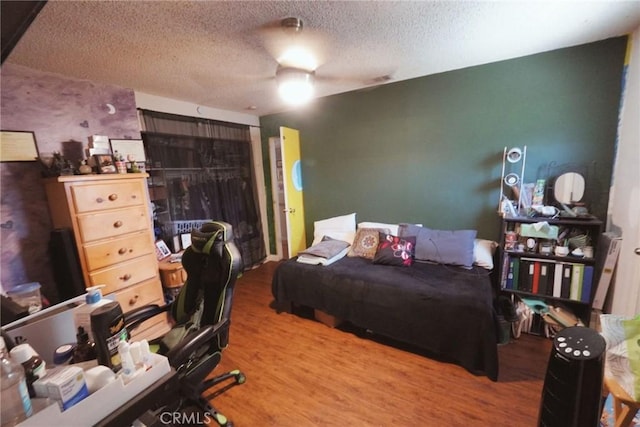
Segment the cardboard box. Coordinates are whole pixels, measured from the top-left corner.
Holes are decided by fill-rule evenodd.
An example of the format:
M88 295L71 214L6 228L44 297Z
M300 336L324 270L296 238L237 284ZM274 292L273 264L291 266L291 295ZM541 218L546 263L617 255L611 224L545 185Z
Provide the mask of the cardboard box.
M604 261L592 305L594 309L603 310L604 305L610 284L612 279L622 243L622 238L611 234L612 233L603 233L598 246L598 253L606 253Z
M102 135L92 135L90 136L89 137L89 148L106 149L110 151L111 149L109 138L108 136Z

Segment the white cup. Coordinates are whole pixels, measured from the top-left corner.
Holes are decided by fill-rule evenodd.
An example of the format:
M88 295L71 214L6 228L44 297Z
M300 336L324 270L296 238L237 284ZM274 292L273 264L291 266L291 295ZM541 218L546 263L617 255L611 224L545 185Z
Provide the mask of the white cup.
M591 246L586 246L582 248L583 254L585 258L593 258L594 253L593 252L593 247Z

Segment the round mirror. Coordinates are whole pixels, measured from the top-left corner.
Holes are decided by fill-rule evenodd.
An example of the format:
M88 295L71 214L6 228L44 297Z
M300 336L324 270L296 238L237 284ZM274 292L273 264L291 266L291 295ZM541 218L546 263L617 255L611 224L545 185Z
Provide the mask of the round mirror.
M521 149L517 147L513 147L515 148L510 149L506 156L508 162L513 163L519 162L522 157L522 153L523 154Z
M573 204L581 201L584 195L585 185L585 179L581 174L573 172L561 174L555 181L554 188L554 196L557 202L564 204Z

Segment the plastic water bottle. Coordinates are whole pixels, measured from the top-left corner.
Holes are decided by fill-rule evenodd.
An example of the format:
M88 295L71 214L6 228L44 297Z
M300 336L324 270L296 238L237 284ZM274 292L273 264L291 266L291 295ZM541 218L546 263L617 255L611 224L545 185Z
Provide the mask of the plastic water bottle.
M0 419L2 427L9 426L13 426L31 416L33 412L27 386L25 372L22 365L14 361L9 357L4 338L0 337L0 360L1 378L0 376L1 394Z

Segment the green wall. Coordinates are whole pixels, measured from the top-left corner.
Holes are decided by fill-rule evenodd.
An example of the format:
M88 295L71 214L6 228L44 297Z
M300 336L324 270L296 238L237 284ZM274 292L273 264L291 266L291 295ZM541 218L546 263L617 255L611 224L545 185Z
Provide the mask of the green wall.
M312 239L313 221L356 211L358 221L417 222L432 228L447 229L476 228L480 237L498 240L499 219L496 213L499 195L503 147L527 146L525 182L546 178L549 164L578 163L589 167L588 183L592 213L605 219L615 146L627 36L565 49L388 84L373 89L351 92L318 99L306 109L260 117L267 186L270 190L268 137L279 135L279 125L300 130L307 241Z

